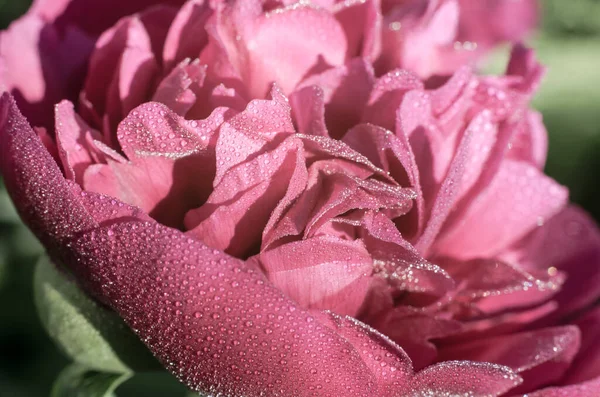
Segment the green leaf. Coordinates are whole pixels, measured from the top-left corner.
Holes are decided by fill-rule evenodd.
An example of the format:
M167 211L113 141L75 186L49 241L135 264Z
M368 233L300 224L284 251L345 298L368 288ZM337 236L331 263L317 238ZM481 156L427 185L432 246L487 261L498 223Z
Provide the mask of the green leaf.
M0 180L0 222L11 223L19 223L19 217L4 186Z
M51 397L114 397L113 393L116 388L131 376L130 374L120 374L100 372L75 364L69 366L61 372L54 385L51 393Z
M50 336L63 351L76 362L88 368L106 372L128 373L134 371L144 371L162 369L160 365L138 338L124 323L120 317L113 312L102 307L80 290L78 286L52 264L47 257L42 257L37 265L34 277L34 292L36 305L42 322Z

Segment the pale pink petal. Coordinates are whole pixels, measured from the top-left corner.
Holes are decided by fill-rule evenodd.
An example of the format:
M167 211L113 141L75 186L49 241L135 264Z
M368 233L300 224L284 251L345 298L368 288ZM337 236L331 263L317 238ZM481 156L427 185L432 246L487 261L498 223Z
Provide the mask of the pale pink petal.
M334 10L337 19L344 30L348 42L347 57L350 58L360 56L372 63L378 57L381 51L381 36L380 32L382 23L381 7L380 0L357 0L353 1L345 1L338 3Z
M465 259L481 256L491 256L523 237L540 223L556 214L566 203L568 193L563 187L541 173L538 169L527 164L506 159L502 164L497 174L488 187L461 216L459 221L446 230L437 240L435 249L439 254Z
M372 260L364 245L358 241L347 241L327 236L323 236L285 244L274 249L262 252L258 257L268 279L288 296L303 307L312 309L331 310L335 313L354 316L358 311L364 300L369 284L369 278L373 269Z

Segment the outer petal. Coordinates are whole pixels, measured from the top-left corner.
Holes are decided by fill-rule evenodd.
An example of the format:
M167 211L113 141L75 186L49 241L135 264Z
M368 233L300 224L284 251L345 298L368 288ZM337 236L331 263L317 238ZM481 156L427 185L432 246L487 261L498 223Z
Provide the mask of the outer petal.
M600 308L596 308L575 321L575 323L581 331L582 335L581 347L574 361L565 377L561 380L561 384L574 384L595 379L600 378L600 342L598 338L600 334Z
M356 349L333 331L321 325L309 314L302 310L266 281L261 273L250 265L228 256L178 232L154 223L130 222L98 229L81 237L73 246L73 257L85 268L79 274L91 291L114 308L137 333L164 365L191 388L209 394L228 396L261 396L268 392L274 395L303 396L344 395L366 397L377 393L376 378L367 367Z
M0 168L8 191L21 217L52 254L62 259L65 249L64 244L76 234L85 230L89 230L97 225L78 198L74 196L71 186L67 184L59 168L40 140L19 111L14 100L9 94L5 93L0 98Z
M528 397L596 397L600 391L600 377L599 377L583 383L561 387L552 387L543 389L526 395Z

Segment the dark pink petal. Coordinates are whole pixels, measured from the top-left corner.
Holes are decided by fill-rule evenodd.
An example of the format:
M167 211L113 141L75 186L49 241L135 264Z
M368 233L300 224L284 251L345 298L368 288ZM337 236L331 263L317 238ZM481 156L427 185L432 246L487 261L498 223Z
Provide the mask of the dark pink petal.
M466 395L476 397L492 397L499 396L521 383L522 379L508 367L495 364L463 361L448 361L431 366L417 373L410 383L410 387L405 389L403 396L411 397L432 396L459 396Z
M129 161L108 159L108 164L90 167L84 177L84 189L114 196L127 203L140 208L165 224L182 227L185 212L204 202L210 193L214 172L214 130L223 122L225 110L216 110L206 121L186 121L160 103L147 103L135 109L120 125L117 135L122 148Z
M11 24L7 30L0 32L0 91L10 91L25 114L34 126L44 126L51 129L53 122L53 105L66 97L73 100L85 72L86 61L93 46L92 39L73 26L61 33L42 19L34 15L27 15Z
M194 59L199 57L202 50L208 43L208 35L205 28L205 24L212 13L207 1L203 0L188 0L178 12L170 27L164 43L163 58L163 68L167 71L186 58Z
M5 92L0 98L0 167L5 185L23 221L27 224L55 258L64 259L64 244L76 234L91 229L97 225L78 198L73 195L71 185L67 184L60 170L24 117L20 113L13 98Z
M547 388L527 394L527 397L596 397L600 391L600 377L599 377L583 383L560 387L551 387Z
M595 309L580 317L575 322L582 334L581 343L581 347L567 374L560 382L564 385L580 383L600 377L600 342L598 337L600 334L600 307Z
M468 0L459 0L461 12L460 29L460 40L469 40L478 43L483 46L488 46L503 41L520 41L532 29L536 26L538 18L538 0L510 1L483 0L475 2ZM482 19L489 20L489 23L481 24ZM493 18L488 17L493 14Z
M379 393L377 380L354 347L334 331L322 325L272 286L257 269L239 260L230 257L174 230L154 223L130 222L98 229L81 237L73 246L73 256L81 265L78 274L92 292L118 312L166 367L190 388L204 393L238 395L257 397L267 392L285 395L309 396L320 395L348 395L364 397Z
M508 366L523 377L524 382L518 387L518 391L526 392L545 385L551 384L561 378L571 363L580 346L580 332L576 326L565 326L543 329L529 332L517 333L458 344L439 350L439 359L443 361L455 359L488 362Z
M125 2L118 0L35 0L33 4L30 12L34 13L41 16L61 29L64 29L70 25L73 25L93 35L98 35L110 27L121 18L143 10L157 4L166 4L176 6L181 6L186 0L129 0Z
M465 259L481 256L491 256L519 240L545 220L550 218L565 205L568 194L566 189L544 175L536 168L524 163L511 160L505 160L491 183L470 206L455 225L438 238L435 249L440 254Z
M399 307L392 311L386 316L378 321L375 326L379 330L403 348L411 358L414 368L418 370L433 363L437 356L437 350L436 346L430 339L446 337L458 333L461 329L461 323L457 321L435 317L414 309L407 307Z
M303 307L313 309L331 310L336 313L355 316L364 300L369 284L369 280L373 267L373 261L363 244L359 241L349 241L327 236L322 236L285 244L273 249L261 253L258 257L268 279L288 296Z
M85 170L91 165L99 162L104 156L96 147L94 141L102 141L102 137L101 133L91 128L76 114L72 103L67 101L63 101L55 106L55 111L56 139L58 151L66 177L82 185Z
M396 112L403 100L405 95L408 91L423 88L423 83L413 74L404 70L395 70L379 78L375 83L368 102L363 114L363 121L380 126L393 132L396 124Z

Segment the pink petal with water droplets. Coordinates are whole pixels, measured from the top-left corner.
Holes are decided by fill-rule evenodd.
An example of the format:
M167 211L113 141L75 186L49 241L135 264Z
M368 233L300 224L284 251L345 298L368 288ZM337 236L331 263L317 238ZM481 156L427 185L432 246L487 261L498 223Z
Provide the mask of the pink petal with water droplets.
M201 89L203 85L206 73L206 65L201 65L197 59L193 61L186 59L179 64L160 82L153 95L152 101L159 102L164 104L180 116L185 117L188 112L197 102L197 94Z
M18 109L14 100L7 92L0 97L0 168L5 185L23 221L27 224L55 258L62 259L65 248L63 244L76 234L95 227L96 223L90 216L65 180L59 168Z
M362 121L378 125L393 132L396 124L396 112L403 100L405 95L408 91L423 88L423 84L415 75L408 71L402 70L395 70L381 77L376 81L365 109L363 113Z
M477 340L443 348L439 350L439 359L443 361L456 359L486 362L491 362L509 367L521 375L524 380L514 392L527 392L557 381L563 376L571 363L580 346L580 332L576 326L563 326L501 336Z
M406 216L398 220L402 232L405 238L410 239L419 233L423 223L424 209L424 202L419 179L419 172L414 155L405 134L401 133L397 136L382 128L367 124L360 124L351 129L342 140L351 147L365 156L376 166L387 172L401 186L411 187L414 191L416 196L416 209L412 211Z
M358 241L348 241L328 236L322 236L285 244L274 249L262 252L258 257L268 279L276 286L304 308L330 310L340 314L355 316L364 300L369 284L369 277L372 271L372 259L362 243Z
M438 238L435 249L438 254L464 259L482 256L491 256L523 237L540 223L556 214L566 203L568 193L566 189L544 175L536 168L524 163L506 159L502 164L497 174L490 184L471 205L452 228Z
M548 145L548 136L540 113L535 111L528 111L524 121L518 125L516 130L510 142L510 148L507 153L507 157L513 159L527 162L543 170L546 161Z
M394 397L403 388L413 375L411 360L402 349L384 335L367 325L348 316L341 316L330 312L326 312L315 316L320 323L332 329L341 337L353 346L377 381L377 397Z
M588 306L600 298L600 231L594 221L582 210L574 206L569 206L535 230L504 253L508 260L516 261L529 268L552 272L561 271L566 274L566 281L560 291L555 298L560 305L560 310L554 315L561 316Z
M73 246L73 257L80 265L78 275L93 294L116 310L166 367L189 387L202 393L257 397L267 392L303 397L322 395L347 395L366 397L378 392L376 380L358 352L341 336L327 327L321 325L269 283L255 267L207 247L200 242L172 229L154 223L128 222L96 230L81 237Z
M266 150L247 160L228 169L216 183L213 191L204 205L188 212L185 217L185 224L190 234L211 246L225 251L233 256L244 257L255 252L260 245L261 232L269 220L271 214L285 194L289 183L297 169L304 167L301 142L291 137L272 150ZM253 228L256 232L248 233Z
M160 103L147 103L137 108L121 123L117 134L122 148L129 161L121 162L111 160L105 165L99 165L89 168L84 177L84 186L86 190L112 195L129 204L137 206L163 223L171 226L182 227L184 214L189 210L204 202L210 193L214 172L214 130L222 123L225 111L221 109L214 112L209 119L199 122L195 121L189 122L180 117Z
M417 373L410 383L410 387L405 390L403 396L409 397L434 396L459 396L466 395L476 397L494 397L499 396L521 383L522 379L508 367L495 364L464 361L449 361L430 366Z
M96 148L94 144L94 140L102 140L101 133L91 128L75 113L73 104L67 101L63 101L55 106L56 139L59 155L67 178L75 181L81 185L83 182L83 175L88 166L97 163L100 159L104 157Z
M312 85L297 89L290 96L290 102L297 127L299 133L307 135L325 136L329 136L325 120L325 102L323 89L317 85Z

